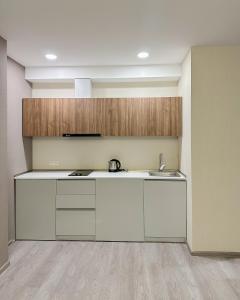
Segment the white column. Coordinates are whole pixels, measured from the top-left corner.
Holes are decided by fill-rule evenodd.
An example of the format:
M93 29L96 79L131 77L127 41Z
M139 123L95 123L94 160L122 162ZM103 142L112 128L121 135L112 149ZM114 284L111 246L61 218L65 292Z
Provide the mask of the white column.
M87 78L78 78L80 79L75 79L75 97L78 98L91 98L92 96L92 86L91 79Z

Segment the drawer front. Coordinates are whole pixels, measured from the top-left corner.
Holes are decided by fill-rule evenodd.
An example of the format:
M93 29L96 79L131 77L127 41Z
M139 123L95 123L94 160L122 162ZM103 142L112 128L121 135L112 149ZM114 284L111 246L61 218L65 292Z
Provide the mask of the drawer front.
M57 194L68 195L88 194L95 194L95 180L58 180L57 183Z
M56 235L86 235L90 236L91 235L95 235L95 212L94 210L90 211L82 210L84 211L78 210L57 210L56 213Z
M56 208L95 208L95 195L57 195L56 198Z

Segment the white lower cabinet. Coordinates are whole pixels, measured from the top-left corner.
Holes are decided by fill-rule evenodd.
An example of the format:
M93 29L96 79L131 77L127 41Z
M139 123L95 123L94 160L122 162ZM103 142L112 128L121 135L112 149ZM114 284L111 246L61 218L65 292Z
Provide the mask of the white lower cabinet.
M139 179L112 179L96 179L96 240L117 241L144 241L143 205L143 180Z
M145 237L150 238L169 238L170 240L176 238L186 238L186 181L168 181L148 180L144 180L144 210L145 232Z
M95 180L58 180L57 183L56 210L56 239L76 239L84 240L95 239Z
M16 239L31 240L55 240L55 208L56 184L56 180L17 180L16 183Z
M16 239L44 240L67 239L114 241L163 241L180 241L186 238L186 181L171 181L113 178L100 178L102 179L80 180L16 180Z
M95 210L57 210L56 213L56 235L59 236L72 236L76 235L81 236L90 236L95 235Z

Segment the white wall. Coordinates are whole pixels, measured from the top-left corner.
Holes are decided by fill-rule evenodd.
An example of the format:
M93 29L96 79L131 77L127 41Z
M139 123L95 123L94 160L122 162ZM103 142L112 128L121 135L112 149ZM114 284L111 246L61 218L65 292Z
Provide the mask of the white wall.
M60 138L33 138L33 168L36 169L64 169L87 168L106 169L108 160L114 157L119 158L122 162L124 167L130 169L153 169L158 167L158 157L160 152L165 153L168 168L178 168L179 164L178 159L178 138L153 138L149 137L137 138L123 138L80 139L72 139L68 140ZM95 83L93 86L93 97L124 97L159 96L177 96L178 92L177 83L165 82L150 82L146 83ZM46 84L33 84L33 89L32 93L33 97L74 97L74 92L73 85Z
M0 37L0 273L7 267L8 263L8 200L8 192L7 175L8 171L7 160L7 106L7 41Z
M8 230L8 237L10 241L15 239L15 221L14 223L15 215L14 192L14 175L25 171L31 169L32 165L32 138L22 138L22 98L27 97L31 97L31 84L24 79L25 73L25 68L10 58L8 58L7 65L7 99L8 103L7 108L7 137L8 159L8 186L9 184L8 193L9 215Z
M179 94L182 98L182 115L183 117L182 136L179 140L180 164L180 169L187 177L187 240L191 249L192 247L192 191L191 168L191 52L189 52L183 62L182 67L182 76L179 82Z

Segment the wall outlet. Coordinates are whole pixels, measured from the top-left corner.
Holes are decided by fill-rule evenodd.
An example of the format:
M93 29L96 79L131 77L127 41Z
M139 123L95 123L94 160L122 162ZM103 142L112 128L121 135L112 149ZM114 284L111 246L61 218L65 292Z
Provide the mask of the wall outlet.
M49 160L48 165L52 167L56 167L60 166L60 162L58 161L50 161Z

